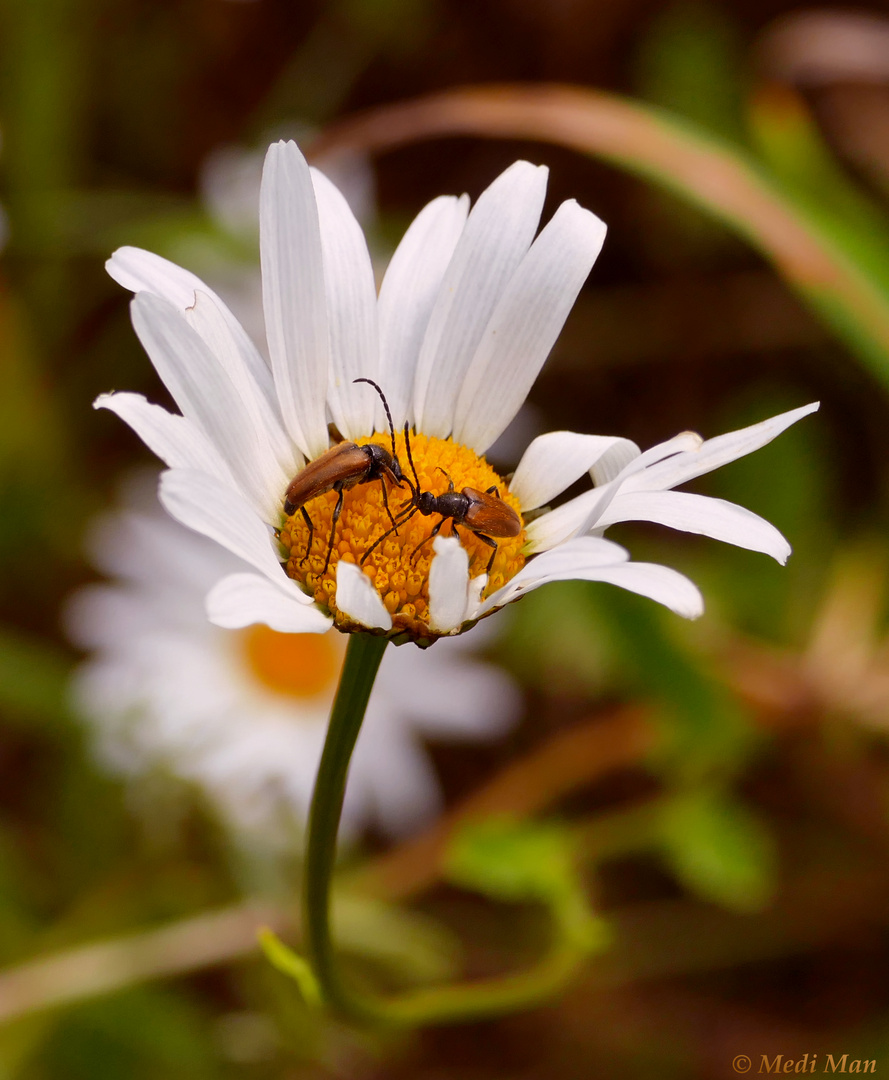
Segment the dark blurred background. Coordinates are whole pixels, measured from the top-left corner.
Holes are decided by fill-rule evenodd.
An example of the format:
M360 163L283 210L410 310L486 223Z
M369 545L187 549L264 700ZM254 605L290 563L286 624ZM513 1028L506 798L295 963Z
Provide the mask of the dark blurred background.
M562 739L597 731L614 759L602 763L591 749L587 777L555 786L543 810L587 831L589 892L615 940L554 1003L514 1018L398 1036L353 1030L304 1011L293 987L255 954L148 980L135 969L122 990L100 996L72 989L69 1004L20 1010L0 971L0 1002L11 1017L0 1031L0 1076L26 1080L209 1077L365 1078L732 1077L734 1057L834 1055L888 1064L889 653L885 636L888 383L742 236L656 183L553 142L457 136L418 140L368 159L376 190L366 226L382 262L415 212L438 193L478 193L517 156L550 165L546 218L567 197L595 210L610 226L605 249L529 402L528 432L563 429L629 436L644 447L689 427L709 437L818 398L823 410L761 453L696 483L695 490L739 501L776 523L796 549L785 570L759 556L649 527L614 530L635 554L678 567L703 586L709 613L694 626L600 585L550 585L509 612L489 653L522 683L528 705L520 728L493 747L431 747L450 805L457 805L519 759L535 760ZM104 274L103 260L123 242L151 248L224 285L256 272L256 235L230 226L209 193L223 148L262 152L272 138L294 135L305 145L328 126L356 112L464 84L561 82L613 91L675 114L754 161L829 236L839 190L884 229L889 163L889 26L878 9L832 7L830 17L791 3L633 0L358 0L298 4L284 0L3 0L0 4L0 195L8 226L0 270L0 559L0 964L6 967L241 902L249 890L222 828L190 794L173 833L154 835L120 784L95 765L88 734L68 706L67 675L78 657L58 627L64 597L94 577L81 543L92 516L111 505L122 474L151 457L124 424L90 407L97 393L123 388L169 403L128 324L128 296ZM539 911L498 907L438 883L416 902L464 946L464 969L475 974L528 963L542 935ZM386 842L371 834L352 859L379 858ZM648 734L630 747L625 733L640 723Z

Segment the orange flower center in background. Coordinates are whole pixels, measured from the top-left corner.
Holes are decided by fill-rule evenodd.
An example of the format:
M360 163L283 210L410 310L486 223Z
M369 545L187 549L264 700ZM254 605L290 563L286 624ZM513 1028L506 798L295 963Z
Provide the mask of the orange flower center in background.
M362 556L393 526L384 504L381 480L357 484L343 493L343 503L327 571L322 573L330 541L333 513L339 495L333 490L312 500L304 506L314 525L311 548L307 555L309 530L299 510L286 520L279 537L287 556L286 570L289 576L304 585L320 603L329 608L337 624L346 629L350 621L336 610L335 567L340 559L361 565L392 617L395 630L422 636L428 633L428 578L433 551L432 541L425 544L442 515L425 516L417 512L373 550L362 566ZM412 433L409 440L421 490L439 495L449 491L449 477L458 493L466 486L482 492L495 485L501 498L519 514L518 500L510 494L504 480L471 449L448 440ZM512 538L493 538L498 545L485 593L490 594L511 579L525 563L521 552L525 540L524 531ZM457 534L469 556L471 578L483 574L493 551L466 526L457 525ZM405 482L401 489L384 479L391 513L396 519L410 506L411 490ZM413 480L402 432L396 436L396 453L404 474ZM374 442L391 449L389 437L376 435L356 441L360 444ZM449 536L455 524L451 518L442 525L440 535Z
M328 691L332 698L342 662L343 651L340 636L330 633L310 633L294 634L278 632L258 623L243 630L243 643L247 661L252 675L266 688L283 695L299 699L310 699Z

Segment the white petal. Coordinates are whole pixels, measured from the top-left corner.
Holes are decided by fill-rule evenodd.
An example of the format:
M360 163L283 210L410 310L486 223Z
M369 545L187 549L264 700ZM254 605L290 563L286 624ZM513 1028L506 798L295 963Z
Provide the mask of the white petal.
M483 453L504 430L524 402L554 344L601 249L606 229L602 221L572 200L562 204L527 252L501 295L470 364L458 398L454 418L454 439Z
M637 444L628 439L616 438L611 447L590 467L590 475L595 485L601 486L612 480L625 471L632 462L641 457L641 451Z
M586 523L598 508L604 507L616 492L616 488L610 485L604 485L581 494L553 510L546 513L528 523L525 527L527 542L525 550L529 554L541 553L558 547L581 535Z
M708 472L759 449L800 419L818 410L820 403L816 402L784 413L743 429L707 440L696 450L682 454L648 469L628 483L627 488L631 490L662 490L670 488Z
M449 633L458 629L466 619L469 606L469 557L459 540L454 537L443 537L439 535L433 542L434 557L431 562L429 574L429 620L431 629L440 633Z
M206 343L212 354L228 373L241 399L245 414L254 429L258 441L268 449L279 467L277 471L285 486L289 479L304 463L302 456L284 430L277 398L273 396L271 403L256 385L242 360L241 339L247 341L246 335L234 333L230 324L213 296L199 290L195 294L193 305L184 312L186 320ZM270 374L262 361L270 391L274 393Z
M197 276L156 254L133 247L121 247L106 263L107 272L120 284L135 293L148 292L167 300L191 323L208 344L250 406L258 412L283 467L292 470L300 464L293 459L292 445L284 434L272 377L267 364L241 325L223 301ZM209 299L209 305L225 328L224 334L213 322L207 322L203 312L197 317L193 311L199 291Z
M251 573L239 573L224 578L213 587L206 599L206 611L211 623L229 629L240 628L259 622L283 633L323 633L331 627L331 619L322 613L309 596L301 592L295 584L288 591L271 583L267 578Z
M378 593L366 575L355 565L341 560L336 565L336 607L353 621L373 629L380 628L388 631L392 626L392 620Z
M362 230L343 196L329 179L316 170L311 170L320 224L330 348L330 365L328 381L328 404L332 418L343 435L350 439L369 434L375 429L379 400L371 387L352 385L356 377L378 379L378 339L375 283L370 257Z
M629 562L622 565L604 567L597 571L584 572L581 576L586 580L609 583L656 601L684 618L695 619L703 613L704 607L703 597L695 584L683 575L673 569L657 564Z
M379 293L380 381L389 402L395 427L400 430L405 422L413 420L413 401L414 379L422 343L442 280L465 224L469 206L468 197L442 196L429 203L412 222L390 260Z
M197 275L158 255L136 247L125 246L116 250L106 262L105 267L109 275L124 288L134 293L147 292L163 297L183 311L194 302L194 295L197 290L210 291L208 287Z
M547 170L521 161L514 163L483 192L471 212L442 281L420 353L415 383L414 410L417 427L428 435L446 437L452 430L457 398L466 373L491 316L510 278L530 247L539 219L545 193Z
M645 469L652 463L692 447L701 446L701 438L695 432L684 432L640 454L631 456L628 464L610 481L569 501L561 506L533 521L525 528L529 543L527 549L530 553L544 551L598 528L598 521L610 503L628 482L628 478ZM602 456L612 457L614 462L630 455L629 447L618 446Z
M286 429L308 458L313 459L329 448L326 413L329 352L323 266L319 219L309 168L294 142L279 142L270 146L264 165L260 199L260 241L264 312L273 374Z
M94 403L94 408L103 408L112 411L127 423L152 452L172 468L186 468L206 472L233 483L230 470L216 449L204 435L185 417L169 413L160 406L150 403L141 395L124 392L100 395Z
M214 478L191 470L177 469L162 474L159 495L163 506L177 521L199 533L212 539L259 570L282 589L289 589L292 584L283 571L274 547L273 536L269 528L237 491Z
M227 463L243 494L251 500L261 512L270 513L280 506L282 491L279 466L245 412L242 399L228 374L216 361L203 339L195 332L168 301L149 293L139 293L132 302L131 307L134 328L156 369L184 414L203 432Z
M684 431L673 437L642 452L638 457L634 457L619 471L618 476L622 480L668 458L687 452L697 452L703 444L703 439L698 433L691 431Z
M616 457L615 449L624 449L624 443L635 448L635 444L621 438L581 434L565 431L556 431L539 436L530 443L519 463L509 486L510 492L520 500L522 510L527 511L544 505L594 467L595 463L605 456Z
M603 538L586 536L573 539L528 561L524 567L508 582L481 605L480 613L496 608L516 598L523 593L548 581L583 577L585 571L597 570L603 566L623 563L629 559L629 553L621 546Z
M467 613L466 618L469 618L469 612L478 612L481 602L481 598L487 585L488 579L487 573L484 573L474 578L470 578L467 593Z
M620 521L641 520L655 522L678 530L703 535L754 551L766 553L783 565L792 551L790 546L780 532L766 520L741 506L719 499L685 492L663 491L643 491L618 494L598 519L596 528L605 528Z
M571 542L558 549L545 553L525 566L520 574L482 604L482 613L502 605L541 585L558 580L584 580L610 583L653 599L686 618L696 618L703 612L703 600L697 587L688 579L672 569L655 564L628 562L623 551L624 560L614 560L606 550L597 554L594 548L588 546L598 538L586 537Z

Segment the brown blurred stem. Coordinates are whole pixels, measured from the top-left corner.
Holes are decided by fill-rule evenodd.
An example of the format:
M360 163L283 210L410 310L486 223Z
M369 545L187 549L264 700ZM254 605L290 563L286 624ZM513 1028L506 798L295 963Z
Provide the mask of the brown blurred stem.
M309 150L319 156L345 147L378 152L424 139L455 135L536 140L565 146L607 161L660 184L729 225L762 251L847 342L885 379L889 357L889 307L880 291L815 222L811 220L748 158L670 114L601 91L558 84L506 85L461 88L371 110L328 128Z

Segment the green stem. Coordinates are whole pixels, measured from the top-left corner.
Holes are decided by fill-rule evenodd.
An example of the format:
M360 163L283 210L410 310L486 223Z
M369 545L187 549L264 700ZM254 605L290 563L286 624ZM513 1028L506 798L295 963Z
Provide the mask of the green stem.
M330 897L338 831L349 765L387 639L367 634L352 634L350 638L315 785L309 818L303 897L303 926L312 973L322 1000L343 1015L359 1021L414 1026L452 1022L521 1009L549 997L566 983L586 955L576 942L573 923L555 904L552 910L556 931L550 951L537 965L527 971L470 983L421 989L385 999L357 993L343 982L336 961L330 926ZM301 970L302 962L291 953L291 961L275 960L282 969L300 968L289 972L305 986L308 973Z
M357 633L350 636L313 793L309 817L304 873L303 920L309 957L324 998L330 1005L346 1013L354 1013L356 1003L340 982L330 931L330 889L336 854L337 835L342 811L349 765L383 653L388 642L386 638L364 633Z

